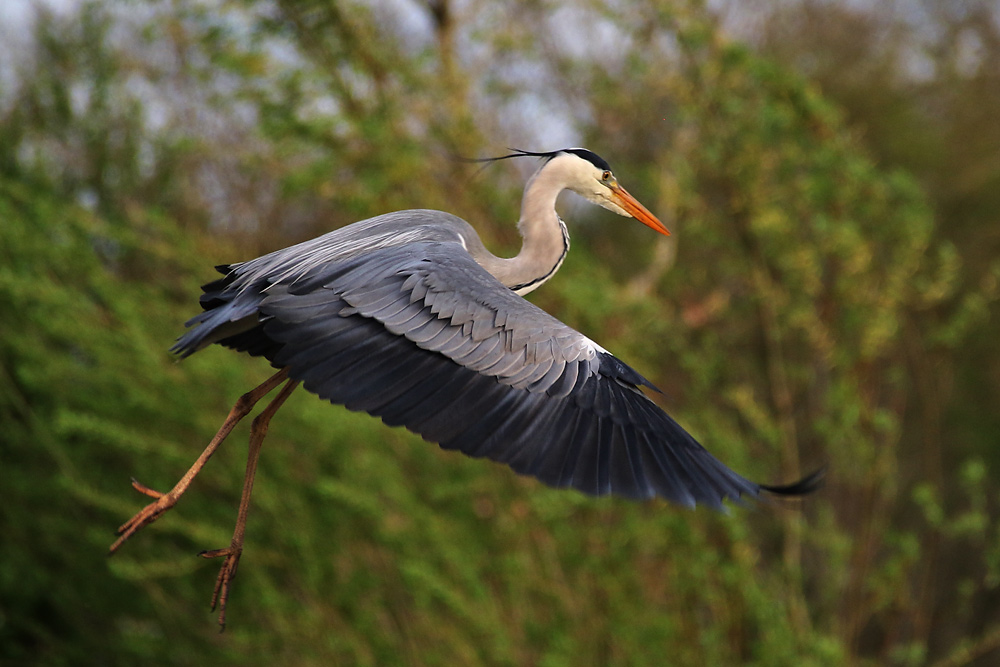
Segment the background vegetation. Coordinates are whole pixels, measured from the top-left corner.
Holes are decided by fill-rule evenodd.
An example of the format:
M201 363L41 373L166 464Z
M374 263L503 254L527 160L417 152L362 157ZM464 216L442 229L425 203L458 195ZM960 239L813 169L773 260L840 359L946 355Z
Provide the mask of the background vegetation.
M174 0L169 2L73 3L1 26L0 101L0 657L4 664L823 665L991 665L1000 657L1000 483L1000 351L996 329L1000 234L1000 16L990 1L901 0L864 11L849 3L790 0L772 5L665 0L468 1ZM167 489L201 449L238 395L265 377L265 365L218 348L179 363L166 352L215 264L251 256L398 207L439 207L467 217L496 251L514 253L520 187L532 164L503 164L478 173L452 156L498 154L507 146L548 149L585 144L616 164L618 177L676 231L671 241L652 239L646 229L564 202L575 244L564 269L532 299L622 356L666 391L663 405L725 461L755 479L780 481L829 462L829 484L799 507L736 508L727 515L553 491L501 468L447 453L375 420L297 394L277 417L261 463L245 554L223 636L205 610L218 566L193 554L228 543L242 476L246 430L236 432L175 510L106 559L114 528L142 505L127 479Z

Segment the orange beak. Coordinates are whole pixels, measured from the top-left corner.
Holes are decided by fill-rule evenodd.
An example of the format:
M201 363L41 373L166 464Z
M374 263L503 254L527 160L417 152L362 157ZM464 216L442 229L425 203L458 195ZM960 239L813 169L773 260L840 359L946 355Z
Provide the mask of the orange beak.
M652 229L662 234L669 236L670 232L655 216L621 186L615 185L611 187L612 195L612 201L624 210L630 215Z

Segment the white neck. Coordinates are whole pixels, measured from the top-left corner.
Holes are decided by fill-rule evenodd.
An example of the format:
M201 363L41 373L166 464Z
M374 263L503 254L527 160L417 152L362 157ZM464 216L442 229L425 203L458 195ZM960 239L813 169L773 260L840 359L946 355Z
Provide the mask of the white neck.
M578 159L557 156L544 164L531 178L525 188L518 227L522 240L522 248L518 255L508 260L491 256L476 260L506 286L522 295L534 290L550 278L560 266L569 248L569 238L566 227L557 214L555 206L559 193L577 178Z

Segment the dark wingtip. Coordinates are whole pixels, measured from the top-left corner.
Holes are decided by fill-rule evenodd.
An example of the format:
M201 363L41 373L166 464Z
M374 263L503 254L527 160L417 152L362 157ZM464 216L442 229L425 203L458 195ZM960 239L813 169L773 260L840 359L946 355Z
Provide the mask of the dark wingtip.
M796 496L803 496L814 492L821 488L825 480L825 476L827 471L827 466L824 466L803 478L793 483L782 485L761 485L760 488L772 494L789 497Z

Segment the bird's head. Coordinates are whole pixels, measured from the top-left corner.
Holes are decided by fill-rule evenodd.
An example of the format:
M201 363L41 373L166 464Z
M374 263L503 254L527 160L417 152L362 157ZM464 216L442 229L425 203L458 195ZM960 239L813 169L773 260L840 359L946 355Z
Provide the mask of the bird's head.
M547 163L559 162L558 166L567 174L566 187L580 195L589 201L622 216L635 218L652 229L665 235L670 235L669 230L647 209L618 183L607 161L591 151L581 148L571 148L553 152Z
M513 149L513 153L497 157L468 160L472 162L495 162L517 157L540 157L545 161L528 183L529 190L536 180L554 196L564 189L571 190L590 202L628 218L633 218L666 236L670 236L670 230L654 215L624 188L618 182L607 161L598 154L583 148L566 148L556 151L538 152Z
M494 158L477 159L470 161L490 163L511 158L526 156L544 158L544 163L530 180L529 190L536 181L550 192L553 199L561 189L568 189L580 195L589 201L622 216L634 218L656 231L669 236L670 232L655 216L619 184L606 160L589 150L582 148L568 148L549 152L536 152L513 149L512 153Z

